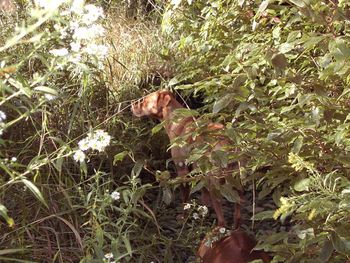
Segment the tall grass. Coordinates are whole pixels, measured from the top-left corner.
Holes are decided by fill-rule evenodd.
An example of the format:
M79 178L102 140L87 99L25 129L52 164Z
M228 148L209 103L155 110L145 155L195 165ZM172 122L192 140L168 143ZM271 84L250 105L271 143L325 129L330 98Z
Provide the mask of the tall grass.
M167 142L162 134L157 134L155 140L149 137L151 123L133 120L129 111L130 100L139 96L142 92L141 83L148 84L147 89L152 89L151 79L155 76L162 77L162 73L168 70L160 56L162 43L157 23L150 20L129 20L120 13L106 14L91 24L84 24L80 13L71 12L69 3L61 4L58 12L48 6L35 5L30 2L21 2L20 14L1 18L2 23L8 25L0 31L1 44L0 49L0 109L6 116L1 119L0 156L0 215L2 219L0 231L0 262L125 262L182 262L189 255L202 227L188 217L186 226L177 221L171 208L163 202L172 195L171 189L160 190L152 174L158 169L165 169L166 158L160 152L166 152ZM92 138L94 133L102 129L111 136L111 143L102 149L95 145L84 151L79 143L85 138ZM70 44L79 42L74 34L77 25L71 22L79 23L79 27L102 24L106 31L104 36L100 27L94 39L84 39L86 35L79 36L80 49ZM107 45L109 52L106 58L101 45ZM88 13L90 7L76 6ZM144 164L150 172L143 170Z

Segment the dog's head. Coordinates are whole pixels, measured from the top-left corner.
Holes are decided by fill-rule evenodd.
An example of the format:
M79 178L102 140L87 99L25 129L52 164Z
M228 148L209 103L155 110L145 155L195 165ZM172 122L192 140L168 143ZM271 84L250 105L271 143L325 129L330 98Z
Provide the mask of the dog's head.
M154 117L158 119L163 119L163 115L165 108L169 105L171 101L175 99L173 94L170 91L166 90L161 90L152 93L136 101L131 104L131 108L134 115L138 117L147 116Z

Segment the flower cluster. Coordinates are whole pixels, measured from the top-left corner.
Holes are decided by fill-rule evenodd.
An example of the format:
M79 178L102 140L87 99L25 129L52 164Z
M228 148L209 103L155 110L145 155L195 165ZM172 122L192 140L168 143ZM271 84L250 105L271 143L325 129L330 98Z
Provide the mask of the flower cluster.
M78 144L79 148L75 153L73 157L75 161L79 162L83 162L85 160L86 156L84 152L90 149L92 150L96 150L100 152L104 151L106 147L110 144L111 138L111 137L108 133L100 129L93 132L89 133L87 137L79 141Z
M110 196L112 199L116 201L120 199L120 193L117 191L113 191Z
M198 205L194 202L190 203L187 203L185 204L183 209L186 210L193 209L193 211L197 211L192 214L193 219L197 220L198 219L203 218L208 214L208 210L207 206L204 206Z
M110 252L110 253L105 254L104 261L105 262L112 263L116 263L116 261L114 259L113 253Z
M102 61L108 54L108 46L97 43L99 39L104 36L105 30L102 25L98 23L99 19L104 18L104 14L103 9L92 4L84 4L84 1L80 0L74 0L69 7L61 11L61 17L63 18L54 25L55 30L60 33L60 38L69 45L48 51L53 55L57 62L58 68L62 69L70 66L72 70L78 70L80 63L89 62L96 62L96 64L99 68L103 67ZM62 2L70 2L68 1L48 1L36 0L39 6L45 9L56 9L62 6ZM91 58L95 58L95 60L91 60Z
M208 247L210 247L212 246L214 242L218 241L227 236L231 235L232 232L224 227L215 227L211 232L207 233L206 238L205 236L205 241L204 245Z

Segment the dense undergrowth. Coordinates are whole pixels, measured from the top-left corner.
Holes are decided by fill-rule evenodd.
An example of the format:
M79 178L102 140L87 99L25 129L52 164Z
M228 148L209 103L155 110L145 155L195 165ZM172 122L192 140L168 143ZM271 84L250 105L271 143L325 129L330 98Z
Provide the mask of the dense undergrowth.
M202 133L208 121L217 121L225 125L222 135L231 142L233 152L216 152L209 158L205 153L206 146L195 148L187 161L199 163L199 172L206 172L229 162L242 161L242 170L233 172L231 183L242 180L245 189L254 190L253 199L247 204L244 227L257 234L260 247L272 253L275 262L346 262L350 256L349 115L349 5L347 1L266 0L262 1L232 0L152 2L151 6L142 5L142 1L128 1L137 5L127 6L124 1L100 1L93 4L76 1L6 1L13 4L0 14L0 133L0 262L193 262L198 242L216 222L212 210L207 216L201 204L191 203L190 211L184 220L177 220L184 209L177 195L176 182L168 179L174 172L167 149L169 140L154 122L133 118L129 109L130 101L160 88L171 88L189 101L200 101L196 110L183 110L179 114L198 117L198 129L192 136ZM230 184L218 186L217 192L233 204L238 196ZM273 205L255 212L254 204L270 199ZM193 193L204 186L189 174L187 181L192 181ZM288 228L269 227L272 222L284 222L290 220ZM259 221L256 228L252 227L251 221Z

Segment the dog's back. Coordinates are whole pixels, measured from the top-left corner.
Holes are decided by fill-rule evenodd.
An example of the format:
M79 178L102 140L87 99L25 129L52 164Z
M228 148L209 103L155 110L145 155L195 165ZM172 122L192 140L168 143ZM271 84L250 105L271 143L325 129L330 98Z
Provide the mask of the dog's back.
M208 246L206 238L202 241L198 250L197 255L201 259L203 263L245 263L249 262L253 260L261 259L265 263L271 262L268 254L262 251L255 251L253 250L256 244L255 240L242 230L234 230L230 235L225 237L218 241L213 243L212 246Z

